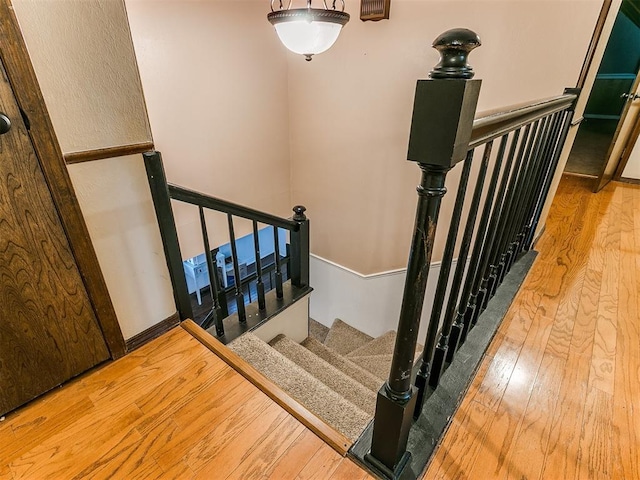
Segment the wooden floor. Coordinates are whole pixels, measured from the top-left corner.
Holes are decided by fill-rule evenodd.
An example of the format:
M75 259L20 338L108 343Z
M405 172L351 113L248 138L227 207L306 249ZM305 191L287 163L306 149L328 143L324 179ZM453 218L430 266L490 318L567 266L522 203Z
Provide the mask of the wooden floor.
M564 178L538 248L540 254L490 349L472 386L426 474L426 479L640 479L640 322L638 318L640 267L640 187L613 183L597 196L590 193L584 178ZM180 328L127 356L95 371L23 408L0 422L0 480L97 478L126 479L254 478L261 479L326 478L359 480L370 477L348 460L340 456Z
M427 472L425 479L640 479L640 195L640 187L613 182L596 196L589 192L590 179L565 176L555 200L545 233L537 246L540 254L481 366L473 385L453 420L452 425Z
M11 414L0 425L0 480L122 479L127 480L154 479L345 479L363 480L371 477L349 460L338 454L255 387L225 364L180 327L127 356L95 371Z

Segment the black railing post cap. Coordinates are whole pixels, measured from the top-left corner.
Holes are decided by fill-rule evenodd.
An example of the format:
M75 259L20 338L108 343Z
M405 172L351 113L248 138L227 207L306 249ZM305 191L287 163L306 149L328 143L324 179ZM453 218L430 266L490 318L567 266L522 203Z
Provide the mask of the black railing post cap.
M473 78L474 74L472 67L467 62L468 56L471 51L481 45L480 37L471 30L463 28L455 28L447 31L438 36L433 42L432 46L440 53L440 61L433 69L430 73L430 77L434 79L469 79Z
M294 215L292 219L295 221L300 222L307 220L307 218L304 213L306 211L306 207L305 207L301 205L298 205L293 207Z

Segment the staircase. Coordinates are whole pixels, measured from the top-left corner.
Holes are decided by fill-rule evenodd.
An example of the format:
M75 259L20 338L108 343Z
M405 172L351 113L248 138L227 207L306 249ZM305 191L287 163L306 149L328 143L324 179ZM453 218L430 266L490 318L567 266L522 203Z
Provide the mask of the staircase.
M337 318L329 329L311 320L309 337L299 344L284 335L278 335L267 343L248 332L227 345L231 349L320 419L353 442L358 438L374 416L377 392L385 381L390 369L396 333L391 330L375 339Z

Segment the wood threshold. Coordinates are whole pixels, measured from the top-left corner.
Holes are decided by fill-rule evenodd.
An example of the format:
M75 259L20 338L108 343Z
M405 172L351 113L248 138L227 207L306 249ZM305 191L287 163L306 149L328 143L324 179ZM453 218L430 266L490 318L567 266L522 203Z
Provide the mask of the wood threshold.
M19 105L29 119L30 123L29 135L52 195L57 210L97 319L101 328L112 358L116 359L124 355L126 351L125 341L92 243L50 117L14 11L10 0L0 0L0 51L7 75Z
M192 320L188 319L182 322L181 326L195 338L219 357L246 379L262 391L284 409L317 435L338 453L345 457L351 444L349 439L332 428L309 411L273 382L220 342L216 338L200 327Z
M126 340L126 346L127 354L141 347L147 343L162 335L180 324L180 320L178 312L175 312L174 314L147 329Z
M106 159L144 153L154 149L154 145L152 141L117 146L81 151L65 153L64 157L66 164L72 164L90 161Z

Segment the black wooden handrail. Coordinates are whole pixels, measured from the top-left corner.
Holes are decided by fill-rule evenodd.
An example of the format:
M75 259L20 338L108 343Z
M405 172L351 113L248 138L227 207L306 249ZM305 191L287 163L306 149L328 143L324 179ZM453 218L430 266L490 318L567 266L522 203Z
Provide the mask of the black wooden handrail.
M301 228L297 222L253 209L248 207L224 200L169 183L167 186L171 198L180 201L194 205L201 206L216 211L230 214L234 216L256 221L265 224L274 226L296 232Z
M473 149L503 135L551 114L564 110L571 106L577 98L577 93L566 93L562 95L536 101L513 105L508 107L479 113L478 117L474 119L471 137L468 148Z

